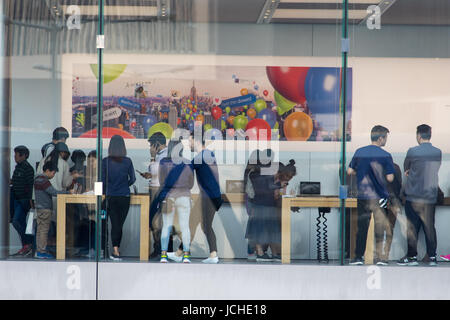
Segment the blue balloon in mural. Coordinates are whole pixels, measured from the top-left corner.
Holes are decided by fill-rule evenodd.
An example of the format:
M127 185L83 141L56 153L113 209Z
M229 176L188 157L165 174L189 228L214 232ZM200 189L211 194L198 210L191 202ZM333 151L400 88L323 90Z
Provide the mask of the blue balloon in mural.
M157 121L155 117L151 115L149 115L145 117L142 124L143 127L145 132L149 132L148 131Z
M194 122L195 121L192 120L188 121L188 127L189 131L193 132L194 130Z
M268 108L266 108L262 110L257 114L257 118L262 119L269 123L270 127L273 128L276 122L277 118L275 112Z
M308 106L310 110L313 114L323 114L328 113L339 114L340 89L341 79L340 80L341 72L341 68L333 68L311 67L308 71L305 82L305 93ZM348 68L347 71L347 111L351 110L352 100L352 69Z

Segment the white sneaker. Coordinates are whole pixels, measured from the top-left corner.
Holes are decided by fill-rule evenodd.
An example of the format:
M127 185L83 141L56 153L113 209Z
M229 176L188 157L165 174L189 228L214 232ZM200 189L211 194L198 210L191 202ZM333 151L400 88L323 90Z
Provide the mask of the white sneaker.
M177 256L175 252L168 252L167 254L167 258L173 261L178 262L182 262L183 258L183 256Z
M213 258L209 257L208 258L203 260L202 263L211 264L217 264L219 262L219 258L217 256Z
M256 260L257 256L255 253L251 253L253 254L248 254L248 255L247 259L250 260Z

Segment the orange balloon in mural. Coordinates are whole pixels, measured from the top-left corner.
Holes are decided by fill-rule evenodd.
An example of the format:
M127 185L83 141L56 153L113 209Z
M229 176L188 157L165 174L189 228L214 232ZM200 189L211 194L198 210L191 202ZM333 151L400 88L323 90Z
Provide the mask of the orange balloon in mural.
M230 125L232 125L234 121L234 116L229 116L227 120Z
M289 141L306 141L311 135L313 131L313 123L311 118L306 114L302 112L294 112L287 117L285 121L283 126L284 134Z
M247 114L251 119L255 118L257 113L256 114L256 110L254 108L250 108L249 110L248 108Z
M245 88L244 88L240 90L241 95L243 96L248 94L248 90Z
M201 121L203 124L204 119L203 115L199 114L201 115L199 115L196 117L196 121Z

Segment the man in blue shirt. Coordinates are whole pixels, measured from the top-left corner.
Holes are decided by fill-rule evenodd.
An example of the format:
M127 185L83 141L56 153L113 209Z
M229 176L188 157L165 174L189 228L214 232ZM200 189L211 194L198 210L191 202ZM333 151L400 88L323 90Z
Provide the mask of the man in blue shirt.
M442 159L442 154L441 150L435 147L430 143L431 135L431 127L425 124L417 126L416 138L419 146L413 147L408 150L404 163L404 169L406 177L405 192L406 197L405 210L407 221L407 233L408 251L406 256L398 261L398 265L418 265L417 258L417 245L418 233L421 227L423 227L426 241L427 253L430 260L430 265L436 265L436 252L437 242L435 226L435 207L437 199L439 185L438 182L438 173Z
M382 255L384 240L384 232L386 228L387 220L386 206L389 195L387 187L387 182L393 182L395 171L392 156L381 148L386 145L389 130L383 126L377 125L372 128L371 133L371 144L367 146L357 149L349 165L347 172L349 175L356 174L357 180L357 207L358 215L355 256L349 263L355 265L364 263L363 257L366 247L367 235L370 221L371 213L374 214L375 229L376 251L377 258L373 260L378 264L386 265L387 261L379 259Z

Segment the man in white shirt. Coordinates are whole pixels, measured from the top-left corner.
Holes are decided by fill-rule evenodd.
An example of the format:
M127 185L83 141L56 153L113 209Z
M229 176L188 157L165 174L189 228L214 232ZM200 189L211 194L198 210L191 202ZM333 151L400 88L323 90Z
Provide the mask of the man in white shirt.
M160 187L158 175L160 161L167 156L167 152L166 139L162 133L158 132L151 136L148 140L150 147L150 153L152 160L149 166L149 172L141 173L141 176L146 179L150 179L149 184L150 201L153 201L155 199ZM160 212L157 212L154 216L150 216L150 227L152 231L154 243L154 248L151 257L159 257L161 244L160 237L161 237L162 223Z

